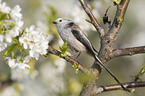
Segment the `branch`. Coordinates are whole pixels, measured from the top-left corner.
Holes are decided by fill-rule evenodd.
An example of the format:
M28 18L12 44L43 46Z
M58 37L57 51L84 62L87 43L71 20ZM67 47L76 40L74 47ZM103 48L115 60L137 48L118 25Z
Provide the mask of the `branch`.
M115 90L117 90L122 89L120 85L116 84L112 84L114 85L100 86L101 87L97 88L96 93L97 94L104 92ZM123 83L123 87L124 86L127 88L132 88L145 87L145 81L141 81L143 82L131 82Z
M76 61L70 57L68 56L61 57L63 56L61 56L61 52L52 47L49 47L48 49L48 53L44 56L48 56L50 53L58 56L61 58L65 59L68 63L69 61L71 65L75 65L73 64L77 65L79 70L87 74L88 75L94 76L92 75L96 76L95 77L99 75L96 75L100 73L99 70L95 69L92 68L88 69L84 68L86 67L81 66L81 64L80 64ZM95 70L95 73L93 73L94 71Z
M118 32L121 27L121 26L123 22L126 11L130 0L121 0L119 4L118 5L115 1L114 5L115 3L117 7L116 15L115 16L112 24L108 31L108 32L101 41L101 46L99 54L100 57L103 57L101 58L107 61L110 60L112 56L111 56L114 50L113 45L114 47L114 43L117 38Z
M111 55L110 53L110 57L113 58L121 56L124 56L131 55L129 56L137 54L145 53L145 46L140 46L138 47L126 48L118 49L114 49L112 53Z
M95 92L96 93L94 89L98 89L96 88L97 86L96 85L96 81L92 80L86 84L84 84L83 89L81 91L79 96L95 96Z
M115 15L112 25L107 34L108 38L106 39L108 39L112 42L109 42L113 44L117 37L118 32L121 26L123 21L124 21L124 17L128 6L130 0L121 0L120 3L121 4L117 4L115 3L117 7L116 15Z
M86 13L89 17L91 21L90 21L96 29L98 32L100 37L103 37L105 34L104 29L102 29L102 28L98 22L93 14L88 6L84 0L79 0L82 6Z

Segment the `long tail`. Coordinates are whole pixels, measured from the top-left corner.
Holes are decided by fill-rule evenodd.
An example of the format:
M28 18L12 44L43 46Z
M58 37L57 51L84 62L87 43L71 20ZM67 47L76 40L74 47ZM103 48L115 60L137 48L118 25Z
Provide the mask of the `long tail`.
M106 66L98 57L97 55L94 56L95 60L97 60L100 64L101 65L105 68L105 69L116 81L122 88L123 89L126 91L130 92L130 90L129 90L122 85L122 84L115 76Z

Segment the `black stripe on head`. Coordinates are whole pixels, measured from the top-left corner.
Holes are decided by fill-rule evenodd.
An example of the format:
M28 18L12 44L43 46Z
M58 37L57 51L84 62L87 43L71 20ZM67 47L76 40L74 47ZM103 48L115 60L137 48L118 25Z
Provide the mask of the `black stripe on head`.
M70 22L65 26L66 30L68 28L70 28L74 25L76 24L74 22Z
M74 22L71 22L68 24L71 28L74 24Z

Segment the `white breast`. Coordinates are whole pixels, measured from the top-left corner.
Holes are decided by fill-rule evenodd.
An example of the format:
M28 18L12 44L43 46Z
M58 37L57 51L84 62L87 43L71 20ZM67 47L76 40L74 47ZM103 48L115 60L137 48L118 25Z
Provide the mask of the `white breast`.
M58 29L58 32L60 36L64 42L67 41L69 47L80 52L85 51L86 51L86 49L84 45L79 41L75 38L71 31L71 29L65 30L61 31L63 30Z

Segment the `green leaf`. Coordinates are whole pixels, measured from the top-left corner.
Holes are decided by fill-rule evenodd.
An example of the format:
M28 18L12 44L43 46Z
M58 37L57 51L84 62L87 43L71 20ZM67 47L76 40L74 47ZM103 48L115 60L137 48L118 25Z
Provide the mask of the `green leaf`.
M123 21L124 20L120 17L118 17L117 22L119 23Z
M12 44L12 45L8 47L4 53L3 58L4 58L9 55L10 51L11 53L13 49L16 48L17 44Z
M80 66L74 63L73 65L74 69L75 67L76 73L78 73L79 67Z
M64 54L65 56L68 55L66 56L71 56L71 53L66 51Z
M59 47L63 55L64 53L65 55L65 51L66 52L68 48L67 45L67 41L65 42L64 43L62 47Z
M59 47L59 48L61 52L60 57L66 59L64 60L68 60L67 56L71 56L71 53L69 52L67 52L68 47L67 46L67 41L65 42L64 43L62 47Z
M21 50L19 51L24 51L24 47L20 45L17 45L17 47Z
M0 21L5 20L7 16L8 15L0 12Z
M137 75L135 75L131 76L135 78L135 81L136 79L142 81L140 78L140 76L144 74L145 72L145 64L141 69Z
M16 22L13 22L13 24L12 22L10 26L9 24L10 29L14 28L16 24Z
M139 73L139 75L143 75L145 72L145 64L141 69Z
M133 89L132 88L131 93L136 93L135 89Z
M20 34L19 37L20 37L24 34L25 30L26 29L23 29Z

